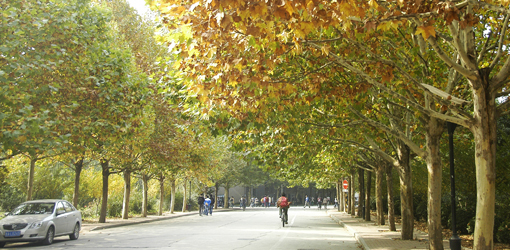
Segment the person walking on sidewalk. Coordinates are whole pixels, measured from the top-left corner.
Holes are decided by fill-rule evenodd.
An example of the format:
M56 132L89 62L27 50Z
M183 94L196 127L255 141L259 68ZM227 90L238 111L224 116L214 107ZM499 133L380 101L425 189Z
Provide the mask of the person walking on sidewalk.
M322 205L322 201L321 197L318 197L317 199L318 209L320 210Z
M204 214L207 216L208 215L211 203L211 198L210 200L209 196L208 194L204 202Z
M229 208L232 208L234 205L234 198L232 195L229 199Z
M309 209L310 207L310 199L306 194L305 196L305 200L304 209L308 204Z
M214 196L213 195L210 199L211 201L209 211L209 215L213 216L212 215L212 213L215 202Z
M198 201L196 202L198 202L199 210L199 214L201 217L204 209L204 201L205 201L203 196L201 193L198 197Z

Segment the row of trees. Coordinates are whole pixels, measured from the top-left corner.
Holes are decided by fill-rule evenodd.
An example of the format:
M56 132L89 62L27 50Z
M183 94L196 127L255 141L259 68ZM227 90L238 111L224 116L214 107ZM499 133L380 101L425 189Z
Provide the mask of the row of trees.
M66 180L61 185L73 185L73 205L80 207L88 204L86 199L80 199L81 176L87 165L100 170L101 196L94 198L101 203L99 222L105 222L108 211L110 177L114 174L121 174L124 178L122 217L128 219L132 177L140 178L143 191L142 215L147 215L149 181L153 179L160 182L159 197L164 200L164 184L168 179L172 191L171 208L173 213L176 180L186 184L191 178L205 186L224 184L228 186L237 184L228 177L245 166L244 156L232 150L231 144L225 136L213 135L208 122L198 111L199 106L194 97L185 91L182 77L174 68L175 56L160 39L174 37L170 30L159 28L158 16L151 12L142 18L126 1L71 1L50 0L36 1L0 2L0 81L2 85L0 89L0 164L2 189L9 190L14 186L15 170L24 159L29 159L27 188L15 188L20 192L8 202L2 203L4 209L20 201L34 199L36 174L52 168L57 173L64 173L63 165L74 171L74 181ZM38 198L63 197L56 187L51 194L39 192ZM161 215L163 203L161 199L159 211ZM85 190L89 198L91 190ZM27 194L21 200L20 193ZM187 199L185 191L183 199Z
M494 219L495 215L497 118L508 113L508 94L510 67L508 22L510 15L507 2L477 1L323 1L319 0L285 1L245 1L237 0L188 1L154 0L152 6L160 9L168 26L177 23L190 30L193 38L178 44L182 61L180 68L190 79L188 86L197 93L202 101L212 107L224 108L237 121L217 120L218 125L240 128L242 141L257 144L268 167L291 179L314 179L337 178L349 170L338 166L366 165L375 162L374 169L388 164L396 169L400 180L400 193L402 208L402 239L412 239L414 224L412 175L414 162L421 162L426 165L428 175L427 216L430 249L443 249L441 214L442 174L441 139L448 121L464 127L460 132L473 141L477 196L474 236L474 249L492 249L494 245Z

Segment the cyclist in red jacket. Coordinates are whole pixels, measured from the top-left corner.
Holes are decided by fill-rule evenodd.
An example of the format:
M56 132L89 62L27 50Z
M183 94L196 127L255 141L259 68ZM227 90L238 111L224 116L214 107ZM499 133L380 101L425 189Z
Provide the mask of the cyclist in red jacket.
M281 218L282 212L285 214L285 219L286 219L285 223L288 224L288 209L291 203L286 197L285 193L282 193L281 197L277 200L277 207L279 207L279 214Z

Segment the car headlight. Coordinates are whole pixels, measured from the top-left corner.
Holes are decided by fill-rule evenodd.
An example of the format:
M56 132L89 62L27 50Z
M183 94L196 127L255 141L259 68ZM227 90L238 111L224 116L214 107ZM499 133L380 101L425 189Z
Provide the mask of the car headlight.
M29 228L32 229L37 229L41 227L43 223L43 221L36 221L38 222L33 222L30 226Z

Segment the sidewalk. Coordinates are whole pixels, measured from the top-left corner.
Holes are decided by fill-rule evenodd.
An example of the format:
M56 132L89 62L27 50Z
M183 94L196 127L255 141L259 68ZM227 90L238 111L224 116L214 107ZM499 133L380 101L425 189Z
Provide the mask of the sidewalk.
M175 212L172 214L168 212L160 216L154 215L149 215L146 217L132 217L128 219L107 219L105 223L91 222L82 222L81 233L85 233L93 231L105 229L130 225L136 224L147 223L156 221L165 220L186 216L198 216L198 211L192 211L190 212ZM231 208L229 209L218 208L213 210L213 213L230 211L235 210Z
M356 218L344 212L339 212L335 209L333 210L328 210L327 212L329 216L350 231L357 241L362 245L365 250L374 250L419 249L428 249L428 235L425 233L415 229L414 232L413 240L401 240L400 225L396 225L397 229L397 232L390 232L387 225L379 226L375 224L375 220L367 222L360 218ZM444 249L450 249L448 240L443 240Z

